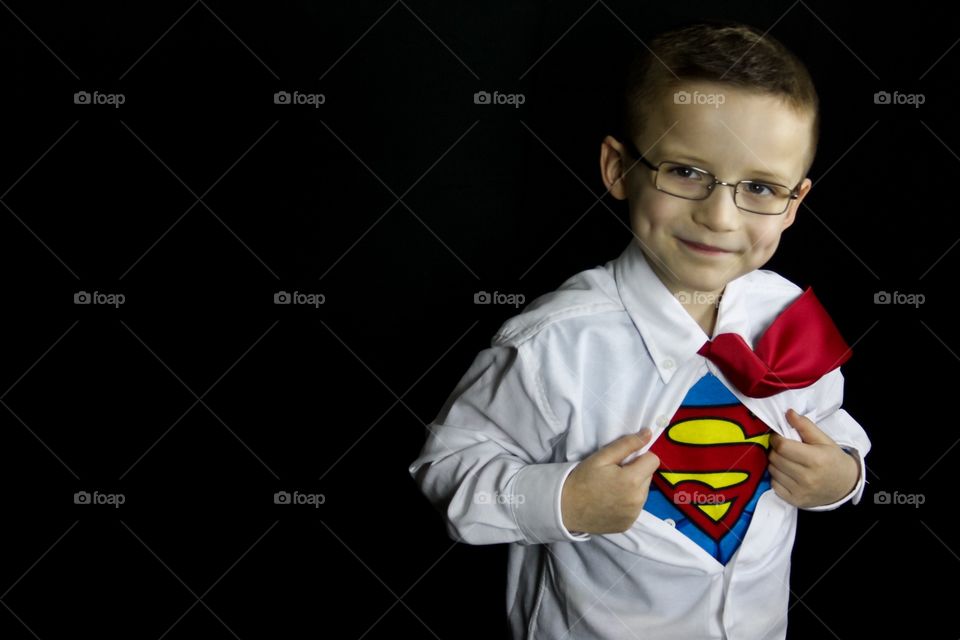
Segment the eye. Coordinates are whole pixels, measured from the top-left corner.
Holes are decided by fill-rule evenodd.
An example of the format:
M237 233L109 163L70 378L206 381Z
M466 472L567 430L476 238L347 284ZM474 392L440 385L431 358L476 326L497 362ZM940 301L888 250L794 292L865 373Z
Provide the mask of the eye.
M776 192L772 186L758 182L749 182L745 184L747 194L754 196L759 196L763 197L775 195Z
M701 174L695 169L691 167L682 165L675 165L669 169L669 174L674 177L686 180L701 180L702 178Z

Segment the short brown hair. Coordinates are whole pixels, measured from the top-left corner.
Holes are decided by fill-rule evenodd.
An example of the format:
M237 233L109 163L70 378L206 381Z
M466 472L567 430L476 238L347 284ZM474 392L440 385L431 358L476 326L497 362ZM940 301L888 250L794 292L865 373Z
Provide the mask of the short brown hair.
M813 115L811 147L805 166L804 176L812 165L818 143L820 126L819 99L811 77L804 63L773 37L745 24L730 22L711 22L690 25L668 31L657 36L629 62L625 76L621 120L622 134L633 140L643 131L645 106L661 98L681 82L695 80L718 82L779 97L799 111L810 110Z

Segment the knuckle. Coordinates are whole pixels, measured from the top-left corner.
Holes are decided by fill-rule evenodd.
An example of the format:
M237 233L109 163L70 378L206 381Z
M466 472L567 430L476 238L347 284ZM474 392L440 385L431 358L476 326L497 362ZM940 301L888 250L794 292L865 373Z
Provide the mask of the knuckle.
M649 484L651 476L645 472L644 474L634 477L631 486L634 493L645 493Z

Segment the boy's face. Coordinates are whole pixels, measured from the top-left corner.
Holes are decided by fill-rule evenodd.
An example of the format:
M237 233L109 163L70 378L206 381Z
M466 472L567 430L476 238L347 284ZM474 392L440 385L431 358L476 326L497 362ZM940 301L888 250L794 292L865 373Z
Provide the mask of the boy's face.
M804 179L796 198L781 215L764 215L742 211L734 204L733 187L717 185L705 200L687 200L656 189L656 173L627 153L618 140L608 136L601 146L601 168L606 186L614 197L629 200L631 225L652 268L671 292L690 291L720 293L728 282L765 264L776 250L782 231L793 223L797 208L811 187L811 180ZM694 98L675 104L673 91L668 91L648 112L644 131L634 145L654 166L663 161L678 162L709 171L725 183L754 180L796 187L801 178L810 148L813 114L798 112L775 97L714 83L689 81L675 91L685 91Z

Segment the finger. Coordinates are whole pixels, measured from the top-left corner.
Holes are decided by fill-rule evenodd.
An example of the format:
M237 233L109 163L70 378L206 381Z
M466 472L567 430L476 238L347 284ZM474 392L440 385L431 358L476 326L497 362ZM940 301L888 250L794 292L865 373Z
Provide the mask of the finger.
M768 457L771 466L775 467L780 471L790 476L795 481L802 477L808 467L805 465L780 453L773 451Z
M628 470L632 473L640 476L648 481L660 466L660 458L650 450L622 467Z
M777 454L781 459L792 461L802 466L809 466L813 461L813 448L820 445L815 445L797 440L793 440L780 436L775 440L771 438L770 445L770 455Z
M786 416L788 421L798 432L801 438L802 442L809 444L835 444L833 439L825 433L811 420L805 416L801 415L791 408L787 411Z
M792 495L790 491L781 483L776 480L772 480L771 485L777 495L786 501L791 503Z
M594 455L596 462L603 464L620 464L629 455L645 446L649 441L652 435L650 429L645 428L638 433L625 434L598 450Z
M799 485L795 478L792 477L787 473L772 465L768 469L770 473L772 481L777 483L791 491L796 491Z
M772 431L768 442L768 454L776 451L780 451L784 444L784 443L789 441L789 439L784 437L778 433Z

